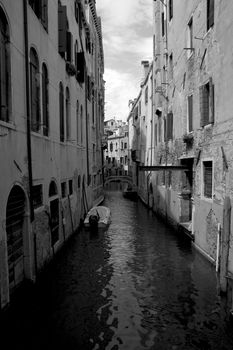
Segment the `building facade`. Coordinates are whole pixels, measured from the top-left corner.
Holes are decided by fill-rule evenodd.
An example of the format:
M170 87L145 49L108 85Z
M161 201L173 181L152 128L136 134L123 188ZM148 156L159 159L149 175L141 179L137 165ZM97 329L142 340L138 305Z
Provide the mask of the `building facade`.
M220 275L221 289L232 295L233 259L232 241L233 243L231 206L232 198L232 137L233 133L232 114L232 46L230 37L233 27L231 16L233 3L220 0L187 0L184 5L182 0L173 1L169 0L165 1L155 0L153 4L154 35L153 46L153 72L152 121L147 124L152 136L152 162L148 163L146 159L141 156L137 159L139 171L137 179L140 185L140 173L144 171L149 180L144 186L144 191L147 191L147 198L143 197L156 213L164 217L173 225L185 227L192 238L197 249L203 253L215 266ZM131 138L138 140L145 133L142 126ZM150 164L153 166L142 169L143 164ZM143 142L138 144L141 150L144 146ZM145 150L149 155L149 144Z
M128 125L120 120L116 121L114 118L110 120L105 122L105 135L106 133L107 146L104 152L105 170L105 176L120 175L128 175L128 159L129 161L128 152Z
M101 26L101 22L96 12L95 1L69 1L1 0L0 5L1 39L1 58L0 63L1 75L0 148L1 179L0 192L1 196L0 207L0 304L2 308L10 302L11 296L25 278L34 281L38 273L61 247L66 239L76 230L88 209L103 198L102 161L102 144L104 113L104 83L103 79L104 65Z

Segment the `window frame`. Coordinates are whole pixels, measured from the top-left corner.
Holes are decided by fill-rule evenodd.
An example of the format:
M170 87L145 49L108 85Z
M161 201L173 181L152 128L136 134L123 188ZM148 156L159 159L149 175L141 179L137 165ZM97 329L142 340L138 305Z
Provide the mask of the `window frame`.
M0 104L1 108L0 113L0 121L1 125L5 123L10 124L12 123L11 104L11 60L10 45L10 41L9 24L2 8L0 6L1 21L1 25L3 30L1 33L2 42L0 43L2 48L1 52L0 69L4 76L4 81L0 80ZM6 101L5 102L5 106L4 117L2 117L2 109L3 105L2 100ZM2 59L2 53L4 58L4 64L2 65L3 60ZM3 88L3 85L6 85L6 88Z
M212 202L214 197L214 163L213 158L206 158L202 160L201 167L201 198L206 201ZM205 167L204 163L212 163L212 177L211 182L212 180L211 187L211 196L206 196L205 179Z
M193 109L194 105L193 104L193 94L189 94L187 97L187 132L188 134L193 132L194 131L193 122L193 115L194 117ZM192 126L190 129L190 110L191 112L191 119L192 123L191 126ZM192 101L192 102L190 106L190 101Z
M44 62L42 65L42 118L43 122L42 127L42 131L43 135L48 137L49 135L49 82L47 65Z
M64 114L64 87L62 82L60 82L59 85L59 113L60 131L60 142L64 142L65 140L65 131Z
M214 20L215 8L215 4L214 0L207 0L206 15L206 19L207 33L214 25Z
M40 133L41 129L41 122L40 91L41 87L40 86L40 71L39 58L37 53L34 47L30 47L30 61L29 66L30 90L30 107L31 127L31 131L36 133ZM35 107L35 112L34 110Z

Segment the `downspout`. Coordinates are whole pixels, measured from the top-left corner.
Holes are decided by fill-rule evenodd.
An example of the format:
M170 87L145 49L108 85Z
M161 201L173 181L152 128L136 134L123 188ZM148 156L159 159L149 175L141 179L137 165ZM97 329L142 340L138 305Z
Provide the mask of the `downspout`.
M86 64L86 58L85 60L85 70L84 74L85 78L85 97L84 95L85 100L85 104L86 120L86 151L87 169L87 182L89 185L89 156L88 141L89 143L88 136L88 131L87 116L88 112L87 114L87 76L86 71L87 73ZM82 35L80 25L79 26L79 36L82 49L83 53L84 51L84 49L82 39Z
M27 0L23 0L24 20L24 29L25 51L25 63L26 85L26 102L27 124L27 148L28 168L29 190L30 215L30 221L33 222L34 218L33 200L32 195L32 186L33 182L32 173L32 161L31 140L31 125L30 104L30 99L29 78L29 69L28 48L28 28L27 7Z
M87 115L88 117L87 104L87 70L85 65L85 102L86 118L86 152L87 168L87 183L89 186L89 151L88 147L89 145L88 128L88 120Z
M30 104L30 100L29 77L29 68L28 49L29 45L28 44L28 27L27 4L27 0L23 0L24 25L24 30L25 52L25 61L26 89L26 110L27 118L26 116L27 124L27 147L28 169L29 194L30 217L31 224L34 220L34 210L33 205L32 188L33 184L32 165L32 161L31 138L31 121ZM37 248L36 235L35 233L33 238L34 248L34 255L35 273L35 277L37 277Z

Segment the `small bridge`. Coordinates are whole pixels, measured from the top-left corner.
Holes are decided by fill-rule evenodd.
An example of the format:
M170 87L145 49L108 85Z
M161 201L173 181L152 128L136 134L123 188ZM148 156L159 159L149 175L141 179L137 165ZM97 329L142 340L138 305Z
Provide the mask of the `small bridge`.
M113 175L105 177L104 185L105 185L111 182L126 182L132 185L132 177L127 175Z

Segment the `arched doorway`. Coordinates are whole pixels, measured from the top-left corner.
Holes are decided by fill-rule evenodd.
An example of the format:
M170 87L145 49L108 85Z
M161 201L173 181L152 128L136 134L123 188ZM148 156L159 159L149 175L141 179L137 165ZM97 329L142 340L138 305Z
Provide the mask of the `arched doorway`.
M49 188L49 192L50 210L50 222L51 238L51 242L52 248L55 244L59 239L59 202L57 186L55 182L56 181L51 181Z
M7 242L8 260L9 282L9 290L11 294L14 289L24 280L24 248L23 235L25 215L26 198L24 192L20 186L15 185L12 189L9 195L7 204L6 213L6 224Z

